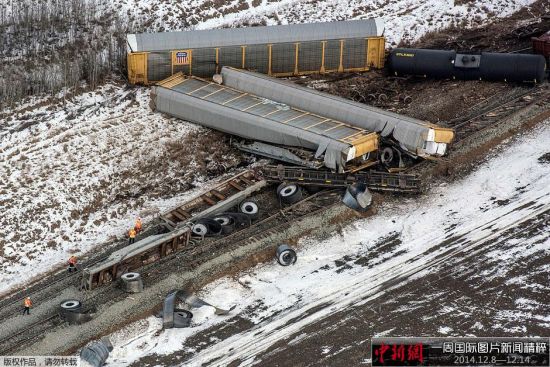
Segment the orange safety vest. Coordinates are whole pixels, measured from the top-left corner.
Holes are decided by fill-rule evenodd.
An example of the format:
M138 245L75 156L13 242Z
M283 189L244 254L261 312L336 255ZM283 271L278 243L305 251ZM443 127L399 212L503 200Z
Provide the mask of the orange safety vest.
M136 234L136 231L134 229L130 229L132 230L129 230L129 237L131 238L135 238Z
M142 224L141 220L136 220L135 224L135 228L138 230L141 230L142 226Z
M25 299L24 302L24 306L27 307L31 307L32 305L32 303L30 299Z

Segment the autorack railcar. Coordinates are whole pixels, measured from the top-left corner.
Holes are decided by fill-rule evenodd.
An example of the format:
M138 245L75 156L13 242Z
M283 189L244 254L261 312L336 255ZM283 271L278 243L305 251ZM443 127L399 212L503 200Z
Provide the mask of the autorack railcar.
M204 77L211 77L220 71L222 66L229 66L254 70L271 76L284 76L331 72L363 71L384 66L385 52L384 26L381 19L360 20L238 28L172 32L132 34L127 35L128 53L128 79L131 84L153 84L179 72L189 75Z

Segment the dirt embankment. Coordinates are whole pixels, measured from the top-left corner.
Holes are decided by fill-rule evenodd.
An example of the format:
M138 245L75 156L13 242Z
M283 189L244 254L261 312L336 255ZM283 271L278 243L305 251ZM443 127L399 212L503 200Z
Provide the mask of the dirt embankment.
M350 74L343 79L339 76L315 76L299 79L300 83L308 84L318 89L353 100L435 123L448 121L460 117L474 106L494 96L505 95L519 89L529 88L529 85L511 84L480 81L437 80L414 77L395 77L387 74L387 71L373 71L362 74ZM550 30L550 3L546 1L537 1L531 6L523 9L506 18L495 20L492 24L473 29L467 29L456 26L427 34L414 44L405 44L399 45L405 47L440 49L452 49L474 51L507 52L519 50L530 53L531 41L530 31L536 30L535 36ZM519 35L523 31L525 35Z

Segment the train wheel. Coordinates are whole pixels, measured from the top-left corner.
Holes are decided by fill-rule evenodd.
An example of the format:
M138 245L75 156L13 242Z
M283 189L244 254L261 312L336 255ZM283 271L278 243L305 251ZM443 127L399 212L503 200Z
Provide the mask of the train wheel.
M302 192L300 187L295 184L291 184L281 183L277 189L277 193L282 202L289 204L296 203L302 199Z

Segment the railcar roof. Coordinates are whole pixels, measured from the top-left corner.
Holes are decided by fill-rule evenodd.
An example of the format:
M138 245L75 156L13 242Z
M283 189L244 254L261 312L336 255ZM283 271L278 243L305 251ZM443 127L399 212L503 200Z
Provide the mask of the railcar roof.
M129 52L160 51L178 50L211 47L238 46L244 45L311 41L382 36L384 29L383 19L378 18L370 18L372 19L297 24L221 29L152 33L127 34Z
M329 118L295 108L231 88L194 77L185 77L179 74L159 83L158 86L170 89L193 97L198 98L229 108L269 120L278 125L281 132L286 131L289 126L313 133L343 143L354 145L366 139L371 139L376 133Z

